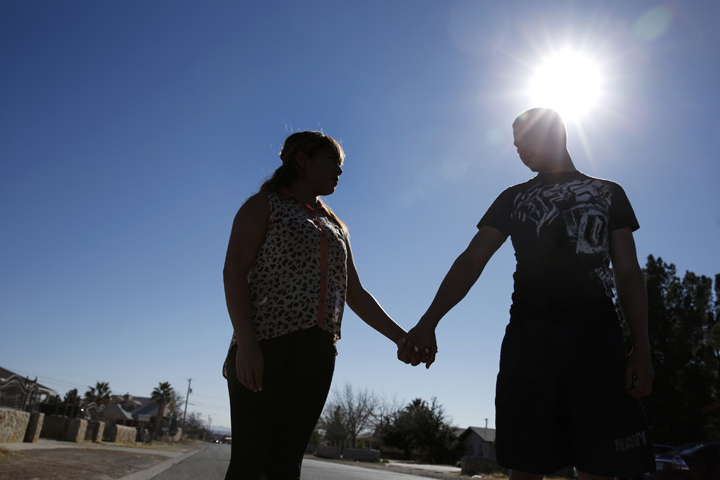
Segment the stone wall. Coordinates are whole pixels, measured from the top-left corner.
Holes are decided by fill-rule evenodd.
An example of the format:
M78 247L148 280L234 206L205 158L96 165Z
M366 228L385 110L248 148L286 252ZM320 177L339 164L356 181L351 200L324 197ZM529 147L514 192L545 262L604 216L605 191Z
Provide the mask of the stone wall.
M371 449L356 449L346 448L343 452L343 459L350 460L355 460L369 462L380 462L380 451Z
M74 418L70 420L70 421L66 437L66 440L70 442L81 443L85 442L85 438L88 422L84 419Z
M39 412L35 412L31 414L28 428L25 435L24 442L31 443L36 443L39 439L41 430L44 422L44 414Z
M5 408L0 408L0 443L18 443L23 442L30 419L30 413L13 409Z
M319 446L315 455L322 458L340 459L340 447Z
M486 457L478 456L465 456L461 458L461 475L473 475L481 473L501 473L507 475L511 472L503 467L498 466L496 462Z
M64 440L67 436L70 419L66 416L54 415L50 415L45 417L40 434L40 438L46 438L58 440Z
M108 434L110 442L117 443L131 444L135 444L137 433L136 428L119 425L111 425L108 430Z

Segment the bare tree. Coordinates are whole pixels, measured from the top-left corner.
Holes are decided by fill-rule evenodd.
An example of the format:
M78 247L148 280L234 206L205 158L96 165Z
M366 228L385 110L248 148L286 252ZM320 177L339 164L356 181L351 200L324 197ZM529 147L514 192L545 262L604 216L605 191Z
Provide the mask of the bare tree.
M398 400L394 392L391 397L383 392L383 393L376 397L376 407L373 415L372 422L375 434L378 440L378 449L381 449L383 442L383 437L388 428L394 423L396 418L404 410L404 400Z
M182 433L200 435L206 423L199 412L192 412L187 415L185 427L187 429Z
M372 421L376 415L377 399L375 393L364 388L355 390L351 384L346 382L341 389L334 388L330 400L326 406L327 411L332 412L339 411L346 431L353 448L355 447L358 435L370 429L373 425Z
M176 412L182 408L183 403L185 399L183 395L173 388L172 393L172 399L170 403L172 412Z

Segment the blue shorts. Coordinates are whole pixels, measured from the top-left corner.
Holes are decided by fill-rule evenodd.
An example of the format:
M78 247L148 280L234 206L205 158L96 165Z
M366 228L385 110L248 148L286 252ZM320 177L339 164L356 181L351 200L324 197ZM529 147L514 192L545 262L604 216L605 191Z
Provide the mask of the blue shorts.
M624 368L627 355L621 327L615 319L606 322L562 323L514 317L508 326L502 346L496 396L496 448L498 464L518 471L547 475L567 466L575 466L579 471L600 476L631 476L655 470L652 442L645 415L639 400L628 395L624 388Z

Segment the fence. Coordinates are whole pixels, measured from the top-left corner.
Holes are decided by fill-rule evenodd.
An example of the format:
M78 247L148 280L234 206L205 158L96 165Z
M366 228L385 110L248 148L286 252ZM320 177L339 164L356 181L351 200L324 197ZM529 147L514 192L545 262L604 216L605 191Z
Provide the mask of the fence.
M12 375L6 379L0 379L0 407L6 407L31 412L34 410L37 404L38 390L37 377L34 381L30 381L28 377L24 378L17 375Z

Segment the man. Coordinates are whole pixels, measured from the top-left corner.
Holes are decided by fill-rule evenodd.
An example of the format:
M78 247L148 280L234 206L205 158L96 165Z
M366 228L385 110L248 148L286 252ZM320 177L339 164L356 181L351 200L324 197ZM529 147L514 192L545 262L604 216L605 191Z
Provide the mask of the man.
M649 430L638 398L650 394L653 376L647 330L647 299L642 272L638 264L632 232L640 227L622 188L616 183L583 175L576 169L568 152L565 124L555 110L535 108L523 113L513 123L514 144L523 163L538 175L527 182L510 187L497 198L479 222L477 234L449 270L427 312L407 336L406 350L397 356L407 363L432 365L436 349L435 329L441 318L466 295L496 251L510 235L517 259L511 317L502 346L496 396L497 463L511 469L510 480L537 480L566 466L575 465L582 480L635 475L655 469ZM627 355L613 300L614 289L631 336L632 351Z

